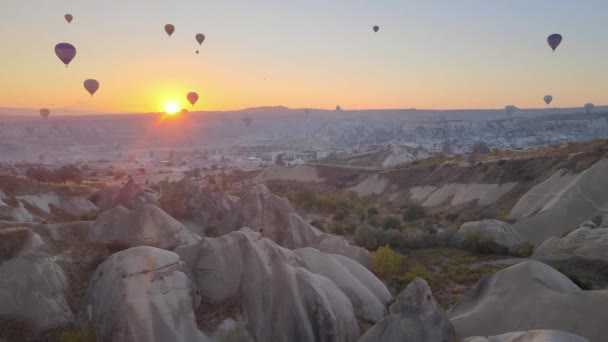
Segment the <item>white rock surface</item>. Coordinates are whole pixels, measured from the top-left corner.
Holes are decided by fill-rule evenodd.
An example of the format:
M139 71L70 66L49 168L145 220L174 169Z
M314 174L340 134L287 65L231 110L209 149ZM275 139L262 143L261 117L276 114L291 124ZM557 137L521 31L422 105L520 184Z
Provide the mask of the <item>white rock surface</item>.
M396 302L390 305L390 315L385 318L367 331L358 342L395 341L438 342L455 341L455 335L454 328L445 315L442 308L437 304L427 283L422 278L415 278L397 298Z
M275 166L264 169L253 179L257 183L275 180L288 180L302 182L321 182L324 180L318 175L318 171L314 166L299 165L290 167L282 166Z
M484 337L472 337L464 339L463 342L590 342L589 340L579 336L561 331L555 330L531 330L533 331L514 332L503 334L498 336Z
M582 227L561 238L549 238L534 250L533 258L544 260L565 260L577 257L589 260L600 260L608 263L608 228L597 228L593 229L586 227Z
M119 244L130 247L140 246L144 245L158 247L164 249L173 249L178 246L197 242L200 238L192 233L182 224L154 205L141 205L131 211L123 207L119 206L102 213L90 227L87 238L90 241Z
M62 269L53 257L25 256L11 259L0 264L0 315L25 322L31 330L37 333L75 323L75 320L66 300L68 285L66 277Z
M415 188L409 192L414 195L420 202L428 192L429 193L422 204L424 207L433 207L441 205L450 200L450 205L455 206L468 203L477 200L479 205L489 205L495 202L512 189L518 183L492 184L471 184L449 183L431 192L431 187L425 187Z
M324 253L312 248L295 249L294 253L299 256L305 268L314 273L327 277L337 285L351 301L357 317L373 322L379 322L387 313L387 306L392 299L392 297L386 287L377 293L373 293L372 289L380 287L375 283L380 281L374 277L370 277L371 272L362 266L355 270L362 275L356 277L349 268L345 267L343 263L330 255ZM360 280L371 280L371 284L369 284Z
M63 211L68 214L79 218L82 217L95 216L99 212L99 208L86 198L80 197L64 197L54 193L45 193L47 194L28 195L16 196L17 199L22 202L26 202L35 207L52 216L51 205Z
M350 300L330 279L311 272L301 266L302 262L295 253L280 246L246 228L217 238L206 238L199 244L179 247L176 251L191 269L195 284L205 298L212 301L221 301L237 297L249 331L257 341L355 341L360 334L354 310Z
M180 270L179 256L171 252L151 247L143 246L129 249L112 255L98 267L83 299L79 316L81 323L90 325L99 341L135 342L144 341L207 341L206 337L198 330L193 309L200 303L200 298L192 287L187 275Z
M369 252L364 248L359 247L351 245L343 236L337 236L329 235L320 242L318 249L324 253L333 254L338 254L349 258L357 262L366 267L371 267L371 256Z
M565 276L552 268L538 261L528 261L510 267L492 275L483 277L474 288L462 297L460 301L447 312L449 318L456 330L458 337L463 338L471 336L493 336L512 331L522 331L544 329L560 330L579 335L591 341L602 341L608 334L608 327L605 323L605 315L608 304L608 290L598 291L582 291Z
M352 188L347 189L356 192L360 196L369 196L375 194L381 194L389 187L390 183L388 179L383 177L378 174L376 174L367 178Z

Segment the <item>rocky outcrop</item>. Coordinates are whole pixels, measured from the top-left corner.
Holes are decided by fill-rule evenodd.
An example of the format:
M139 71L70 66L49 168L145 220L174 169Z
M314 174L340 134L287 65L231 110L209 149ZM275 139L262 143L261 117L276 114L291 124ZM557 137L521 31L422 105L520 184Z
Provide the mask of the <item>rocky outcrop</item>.
M37 333L56 328L67 326L75 322L74 316L69 307L66 298L68 294L68 283L63 270L57 263L55 257L44 257L30 255L11 259L0 264L0 315L3 319L14 320L25 323L29 331Z
M360 334L354 310L350 300L336 284L326 277L312 272L302 267L302 262L296 253L279 246L249 229L245 228L217 238L206 238L198 244L179 247L176 251L190 268L196 286L205 299L212 302L219 302L236 299L252 336L259 341L355 341Z
M43 246L44 242L40 236L25 227L12 227L8 228L0 229L0 262L28 254Z
M238 201L232 211L229 213L224 221L222 230L214 233L220 235L237 230L243 227L248 227L285 248L294 249L310 246L316 242L318 236L310 225L298 215L288 200L274 195L263 185L257 185L245 196Z
M446 313L456 330L458 337L463 338L471 336L492 336L511 331L550 329L560 330L579 335L592 341L602 341L608 334L608 328L604 322L605 312L608 305L608 291L583 291L565 276L552 268L538 261L527 261L503 270L493 275L485 276L453 307Z
M99 341L206 341L205 336L198 330L193 309L200 304L200 298L185 273L180 270L179 256L174 253L156 248L143 246L133 248L114 254L101 264L93 276L81 305L79 316L80 323L91 327Z
M124 185L109 186L104 188L91 196L90 200L103 212L118 206L122 206L129 209L133 209L141 205L146 204L158 205L158 196L153 190L144 187L136 183L130 178Z
M573 258L580 258L588 260L599 260L608 263L608 228L600 228L592 229L588 227L582 227L561 238L557 238L553 237L548 239L534 250L533 258L544 260L565 260Z
M514 332L508 333L497 336L485 337L472 337L464 339L463 342L591 342L583 337L561 331L555 330L532 330L534 331Z
M364 248L351 245L343 236L336 236L328 235L317 246L313 246L325 253L332 254L338 254L349 258L356 261L362 265L369 268L371 265L371 257L369 251Z
M33 222L34 218L32 214L22 207L15 208L7 205L0 205L0 220L15 222L22 222L20 223L29 222Z
M482 220L484 221L468 222L463 224L455 235L454 237L457 242L461 242L470 234L477 235L481 240L488 239L494 240L498 245L507 250L514 252L519 245L524 242L522 238L517 231L515 231L511 225L505 222L494 220Z
M532 189L518 201L509 214L509 218L520 220L513 226L522 236L526 240L539 244L551 237L559 237L593 217L608 209L608 194L604 191L608 169L608 159L603 159L590 168L580 173L574 173L563 170L558 171L552 176Z
M293 167L277 166L270 167L263 170L254 178L254 182L258 183L276 180L288 180L302 182L320 182L324 180L319 177L317 169L313 166L301 165L293 166Z
M90 201L84 197L74 196L65 196L55 193L42 193L44 194L14 196L20 203L28 208L33 208L41 214L49 218L58 219L62 221L69 219L82 219L94 217L99 213L99 209Z
M445 315L441 307L437 304L427 283L422 278L415 278L397 298L396 302L390 305L390 315L385 318L367 331L358 342L392 341L435 342L452 341L456 339L455 332L453 327Z
M191 232L182 224L157 207L152 205L141 205L131 211L121 206L116 207L101 214L91 226L88 232L87 239L91 241L116 244L128 247L143 246L152 246L170 250L178 246L197 242L200 238Z
M376 322L380 321L387 313L387 306L392 299L389 291L369 270L360 265L355 266L353 265L349 268L345 267L343 263L330 255L324 253L312 248L295 249L294 253L299 256L304 267L313 273L321 275L326 277L333 281L351 301L357 317L367 321Z

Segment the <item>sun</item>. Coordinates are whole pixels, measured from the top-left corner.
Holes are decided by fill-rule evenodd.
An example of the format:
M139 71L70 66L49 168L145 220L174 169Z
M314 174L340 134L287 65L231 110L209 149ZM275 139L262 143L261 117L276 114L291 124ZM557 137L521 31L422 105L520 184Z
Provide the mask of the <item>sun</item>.
M167 103L164 108L166 113L170 115L173 115L179 112L180 109L178 104L174 103Z

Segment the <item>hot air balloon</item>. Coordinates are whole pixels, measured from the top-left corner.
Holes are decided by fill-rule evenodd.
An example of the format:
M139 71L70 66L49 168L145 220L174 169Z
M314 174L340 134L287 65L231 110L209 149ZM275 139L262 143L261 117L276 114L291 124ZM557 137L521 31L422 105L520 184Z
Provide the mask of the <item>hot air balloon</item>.
M191 104L193 106L195 105L199 98L199 95L195 92L191 92L187 94L187 98L188 100Z
M202 43L203 43L205 39L205 35L201 33L197 33L195 37L196 41L200 44L198 45L202 45Z
M183 115L187 114L190 112L185 108L184 108L179 112Z
M96 93L99 88L99 82L96 80L92 79L88 79L84 81L84 87L91 95L92 96Z
M548 105L552 102L553 98L551 95L546 95L544 98L545 103Z
M166 24L164 28L166 33L170 36L174 33L175 29L174 25L170 24Z
M43 118L47 119L50 114L50 110L47 108L41 108L40 110L40 114Z
M76 55L76 48L72 45L68 43L60 43L55 46L55 52L57 56L66 66L67 69L67 67Z
M562 36L559 34L552 34L547 38L547 42L552 49L554 51L555 51L562 41Z
M70 14L65 14L64 19L65 17L65 20L69 23L71 23L73 19L73 16Z
M593 109L595 108L594 104L590 103L586 103L584 107L587 114L590 114Z
M374 32L378 32L380 28L378 27L380 26L375 25L377 26L373 26L373 30Z

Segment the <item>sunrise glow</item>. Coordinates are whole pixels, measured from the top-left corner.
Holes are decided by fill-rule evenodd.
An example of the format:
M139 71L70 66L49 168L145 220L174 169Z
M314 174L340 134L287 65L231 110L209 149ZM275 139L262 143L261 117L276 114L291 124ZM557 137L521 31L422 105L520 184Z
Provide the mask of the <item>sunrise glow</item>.
M178 104L174 103L167 103L164 108L166 113L170 115L174 115L179 112L180 109Z

